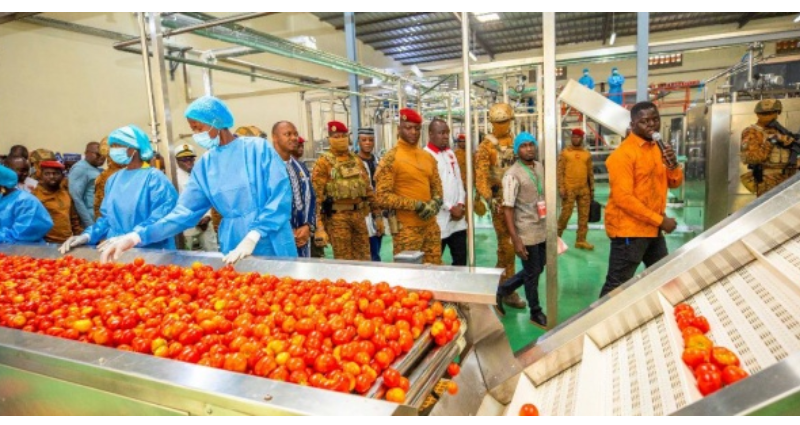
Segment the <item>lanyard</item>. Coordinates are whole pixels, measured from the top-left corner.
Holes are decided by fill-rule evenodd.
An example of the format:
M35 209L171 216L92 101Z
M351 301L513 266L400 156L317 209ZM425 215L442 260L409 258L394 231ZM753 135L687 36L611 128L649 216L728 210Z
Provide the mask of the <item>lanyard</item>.
M538 192L538 195L541 196L543 191L542 192L542 187L540 181L530 169L527 165L523 164L521 164L523 169L527 172L532 181L536 184Z

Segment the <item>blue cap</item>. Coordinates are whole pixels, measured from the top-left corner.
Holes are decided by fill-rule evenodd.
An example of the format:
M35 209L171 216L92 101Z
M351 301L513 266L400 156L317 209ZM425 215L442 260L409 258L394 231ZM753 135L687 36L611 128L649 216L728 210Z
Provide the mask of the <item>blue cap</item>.
M133 148L139 151L140 158L145 161L149 160L154 156L154 152L152 148L148 137L146 133L135 125L130 125L113 130L108 137L108 142L109 146L116 144Z
M234 119L232 114L228 107L218 98L211 96L203 96L191 103L188 107L185 113L185 117L205 124L218 129L232 128L234 124Z
M589 69L588 68L584 68L583 71L584 73L588 73L589 71Z
M15 188L18 182L18 177L16 173L12 170L4 165L0 165L0 186L8 188Z
M538 146L537 140L533 135L528 132L521 132L515 137L514 142L513 150L516 156L519 154L519 149L523 144L528 143L532 143L536 146Z
M615 72L619 71L618 70L618 69L617 67L613 67L612 69L612 73Z

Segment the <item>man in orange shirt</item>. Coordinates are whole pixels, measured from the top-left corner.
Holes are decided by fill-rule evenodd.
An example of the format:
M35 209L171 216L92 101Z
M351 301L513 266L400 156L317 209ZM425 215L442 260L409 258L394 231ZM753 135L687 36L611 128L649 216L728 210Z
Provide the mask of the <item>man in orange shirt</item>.
M441 233L436 217L443 205L443 190L436 160L428 153L418 146L422 121L422 117L414 110L405 108L400 110L399 141L383 158L376 173L376 200L379 207L396 211L399 230L393 234L393 250L394 256L403 251L420 251L424 253L423 262L427 264L442 264L441 253Z
M656 106L650 102L638 102L631 110L631 133L609 157L606 162L610 184L610 197L606 208L605 225L607 234L611 240L608 274L600 295L602 297L631 278L642 261L647 268L669 254L662 231L668 234L675 230L677 224L674 218L667 217L665 212L668 188L677 188L683 183L683 171L679 164L669 169L664 163L677 164L675 152L670 145L666 144L663 154L652 137L661 127L660 116Z
M40 181L32 193L43 205L52 218L53 226L49 232L44 236L46 242L62 244L72 236L81 234L83 230L80 219L69 192L62 184L64 177L65 166L58 161L43 161L39 163Z
M591 155L583 146L584 137L585 133L580 129L572 129L571 145L562 151L559 157L558 164L557 179L560 197L562 198L562 208L558 223L558 235L562 236L572 214L573 208L576 202L578 206L578 227L575 247L579 249L593 250L594 246L586 241L588 230L588 220L591 201L594 197L594 179Z

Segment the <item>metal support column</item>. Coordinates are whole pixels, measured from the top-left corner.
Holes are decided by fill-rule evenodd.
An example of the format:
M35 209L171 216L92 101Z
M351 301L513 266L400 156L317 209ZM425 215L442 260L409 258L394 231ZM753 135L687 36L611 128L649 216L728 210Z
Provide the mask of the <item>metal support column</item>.
M470 121L471 109L471 102L470 95L471 85L469 49L469 18L467 12L461 12L462 46L463 97L464 119L466 143L466 177L466 185L470 190L469 194L466 196L468 224L467 233L468 243L467 250L468 256L467 261L467 265L471 267L475 267L475 226L474 205L472 193L472 188L474 187L473 158L473 135Z
M637 51L636 55L637 87L636 102L649 101L648 78L649 44L649 12L637 12L637 38L636 43Z
M503 94L503 103L508 103L508 86L507 75L503 75L503 82L502 86Z
M355 19L354 12L344 12L344 25L346 44L348 59L354 62L358 62ZM357 135L357 129L361 127L361 106L359 97L354 95L350 95L351 132ZM359 86L358 75L351 73L348 76L349 90L352 92L359 92ZM357 146L357 136L352 143L355 150Z
M539 145L544 147L545 180L546 184L545 202L547 206L546 221L546 300L547 328L551 329L557 325L558 321L557 239L557 172L556 168L558 135L556 134L558 126L558 119L556 99L556 66L555 51L556 47L555 12L543 12L543 47L544 99L540 109L544 114L544 141Z

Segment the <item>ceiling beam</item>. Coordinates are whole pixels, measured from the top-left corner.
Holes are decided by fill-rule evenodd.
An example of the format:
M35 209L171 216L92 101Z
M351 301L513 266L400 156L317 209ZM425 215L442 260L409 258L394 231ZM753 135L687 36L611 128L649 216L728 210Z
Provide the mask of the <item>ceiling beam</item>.
M494 52L479 30L479 23L471 12L467 12L466 14L470 22L469 23L474 35L476 43L490 56L488 57L493 60L495 56ZM454 12L454 15L459 22L461 19L457 12Z
M0 14L0 24L3 24L31 16L41 13L42 12L4 12Z
M420 12L416 13L408 13L404 15L385 18L375 19L366 21L358 18L360 14L356 14L356 23L357 27L367 26L368 25L377 24L400 20L422 15L427 15L432 14L429 12ZM344 30L344 24L334 27L338 30ZM358 36L358 30L357 33Z
M747 12L749 13L743 13L741 17L739 19L737 23L738 23L738 29L740 29L744 27L752 18L756 16L756 13L752 12Z
M387 31L401 30L405 28L404 27L393 29L387 30L385 29L366 32L362 33L357 37L366 43L371 43L377 40L367 40L366 38L373 36L387 33ZM426 22L421 22L418 24L422 27L420 32L423 33L425 32L424 26L434 25L442 23L451 23L454 21L448 17L444 19L439 19ZM379 37L379 39L386 39L386 37ZM453 29L460 29L460 27L454 27Z

